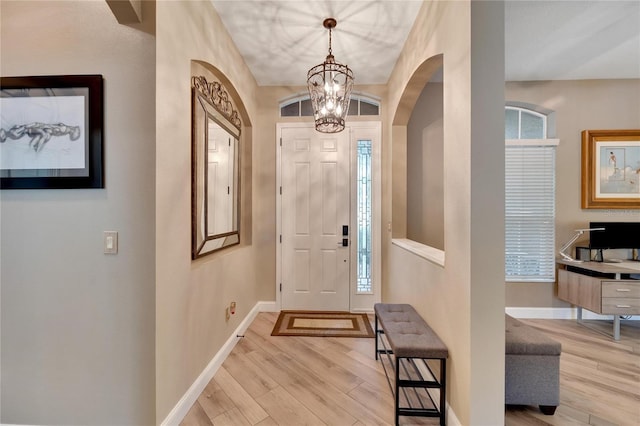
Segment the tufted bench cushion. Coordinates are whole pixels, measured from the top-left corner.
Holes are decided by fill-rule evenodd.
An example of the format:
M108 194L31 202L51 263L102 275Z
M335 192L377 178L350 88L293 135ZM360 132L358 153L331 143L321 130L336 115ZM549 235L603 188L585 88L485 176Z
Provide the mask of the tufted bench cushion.
M379 303L374 306L375 312L379 319L383 330L396 357L419 358L448 358L448 349L436 334L410 304L385 304Z

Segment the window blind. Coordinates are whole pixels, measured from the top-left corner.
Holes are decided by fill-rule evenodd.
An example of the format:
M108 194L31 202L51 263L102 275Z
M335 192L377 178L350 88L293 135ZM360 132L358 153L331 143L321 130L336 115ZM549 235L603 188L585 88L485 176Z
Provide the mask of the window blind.
M555 282L555 145L534 145L531 141L521 140L507 145L505 151L505 272L507 281L545 282Z

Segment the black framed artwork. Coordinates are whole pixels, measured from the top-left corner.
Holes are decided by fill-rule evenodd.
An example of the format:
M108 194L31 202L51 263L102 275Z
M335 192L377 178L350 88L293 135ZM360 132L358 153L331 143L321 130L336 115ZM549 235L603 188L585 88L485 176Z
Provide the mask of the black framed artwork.
M0 189L104 188L103 166L103 79L101 75L66 75L58 76L0 77Z

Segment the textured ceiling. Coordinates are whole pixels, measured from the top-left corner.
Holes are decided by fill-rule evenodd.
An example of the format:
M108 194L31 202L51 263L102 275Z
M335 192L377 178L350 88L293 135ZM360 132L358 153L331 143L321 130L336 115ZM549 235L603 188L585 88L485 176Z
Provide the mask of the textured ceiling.
M307 69L324 61L328 48L328 31L321 26L326 17L335 17L339 23L333 33L333 53L337 61L353 68L357 84L382 84L386 83L422 3L418 0L363 0L341 1L319 0L211 0L249 67L260 85L305 85ZM533 1L509 0L505 3L505 45L506 79L511 81L565 79L640 78L640 1L605 0L601 1Z
M328 31L322 25L324 18L335 17L338 25L332 32L332 50L337 62L345 64L352 68L359 84L370 83L384 84L388 79L416 15L421 5L420 1L249 1L242 0L229 1L212 1L234 41L260 85L306 85L306 72L313 66L323 62L328 52Z
M507 1L505 8L505 56L507 80L559 80L617 78L640 78L640 1Z

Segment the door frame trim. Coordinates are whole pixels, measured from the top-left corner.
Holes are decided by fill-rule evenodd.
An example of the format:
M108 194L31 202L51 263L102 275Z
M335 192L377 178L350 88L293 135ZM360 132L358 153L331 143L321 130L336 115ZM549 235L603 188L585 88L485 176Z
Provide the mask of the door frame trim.
M381 162L382 138L381 121L354 121L346 125L345 131L349 132L350 151L358 137L372 139L372 186L373 192L372 225L372 272L373 294L356 294L356 283L350 271L350 289L349 303L350 311L372 313L374 304L381 301L381 290L382 274L381 270L382 258L382 245L381 241L382 227L382 213L381 198L382 194L381 177ZM280 242L280 238L282 231L282 200L281 196L282 176L282 158L281 141L283 128L313 128L313 123L289 122L278 122L276 126L276 184L275 188L276 204L276 271L275 294L276 308L279 312L282 308L282 294L281 290L282 276L282 246ZM355 271L357 260L353 233L351 237L351 271ZM353 221L354 215L351 215L350 222L351 230L355 229ZM351 178L351 192L355 187L355 180ZM356 204L352 201L352 207Z

